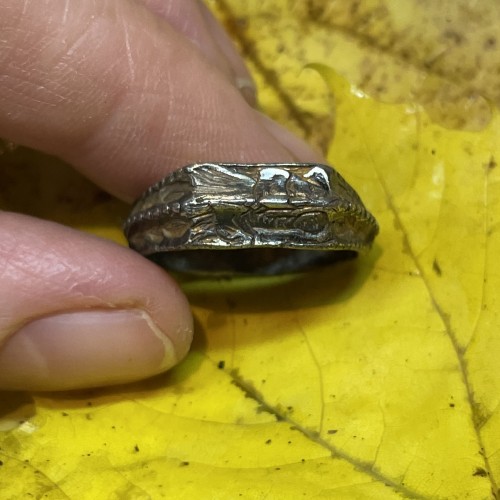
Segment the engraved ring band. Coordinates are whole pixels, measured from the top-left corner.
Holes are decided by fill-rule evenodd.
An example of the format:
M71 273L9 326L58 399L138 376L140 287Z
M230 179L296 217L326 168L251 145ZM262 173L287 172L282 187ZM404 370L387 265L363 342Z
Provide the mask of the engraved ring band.
M223 275L234 274L279 274L299 271L352 256L369 249L378 231L377 221L365 207L358 195L336 170L326 165L293 163L279 164L246 164L200 163L183 167L152 186L137 200L123 228L130 247L167 269L182 272Z

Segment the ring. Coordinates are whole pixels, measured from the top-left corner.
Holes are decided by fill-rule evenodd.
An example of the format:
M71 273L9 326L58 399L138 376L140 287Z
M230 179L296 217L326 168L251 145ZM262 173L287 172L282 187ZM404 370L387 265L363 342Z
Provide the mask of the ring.
M370 248L378 230L377 222L364 206L359 196L337 171L326 165L293 163L279 164L247 164L201 163L183 167L147 189L137 201L124 225L124 231L130 247L167 269L182 272L213 274L277 274L293 272L351 257Z

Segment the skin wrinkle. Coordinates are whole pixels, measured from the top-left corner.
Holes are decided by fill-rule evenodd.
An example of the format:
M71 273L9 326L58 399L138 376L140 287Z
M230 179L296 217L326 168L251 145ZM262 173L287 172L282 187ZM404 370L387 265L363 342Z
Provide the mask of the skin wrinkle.
M63 270L59 269L57 273L46 271L51 266L44 266L44 270L40 269L35 271L26 269L22 260L7 267L11 272L6 272L2 277L7 280L11 285L2 299L2 311L9 319L20 313L24 316L23 322L27 321L23 297L29 300L35 287L43 290L47 297L54 296L71 297L73 302L89 303L89 307L113 308L132 305L132 302L118 304L104 301L101 297L86 293L86 289L98 287L104 291L106 287L99 282L102 278L96 280L91 276L84 274L85 280L75 280L75 276L82 274L80 270L76 270L68 266ZM10 299L11 287L15 287L18 298L13 304ZM55 304L51 305L49 300L49 304L53 308ZM56 313L51 310L50 314ZM33 317L38 315L34 313Z
M46 115L42 109L39 116L44 118L44 124L31 129L20 123L17 128L18 133L30 133L40 145L30 144L62 158L78 167L82 173L108 191L130 202L146 187L179 166L195 161L208 160L240 161L244 156L247 161L285 161L288 155L284 149L266 134L237 89L228 83L222 72L210 65L188 41L184 40L165 23L139 5L122 0L120 12L124 21L133 15L152 29L138 31L141 21L131 23L128 32L132 50L136 55L136 81L130 86L129 65L124 52L123 29L112 23L117 14L101 7L102 16L90 24L98 40L94 41L102 44L102 50L95 51L90 36L86 54L97 53L92 66L79 54L73 54L73 66L79 74L86 74L89 80L103 81L100 89L87 85L85 89L74 75L67 82L63 82L63 89L73 86L71 110L66 101ZM189 135L167 143L178 123L184 123ZM76 9L82 18L89 17L80 3ZM245 128L232 126L235 119L245 124ZM206 86L208 92L199 92L199 81ZM63 32L52 33L57 38L65 39ZM68 27L77 14L68 15ZM260 144L261 148L249 148L247 144ZM200 119L200 109L206 110L204 119ZM114 65L113 71L108 70L111 60ZM144 75L159 75L146 79ZM15 142L17 137L8 137Z
M70 4L71 0L66 0L65 3L63 11L63 14L61 22L64 26L67 23L68 15L70 7Z
M0 55L0 96L0 136L12 135L13 141L54 154L71 163L86 176L111 193L130 201L148 185L184 164L202 160L225 161L290 161L287 147L273 139L228 77L225 68L234 74L233 66L214 52L208 57L178 33L180 29L191 30L190 36L203 37L206 25L173 27L134 0L113 0L86 2L55 0L26 3L24 14L17 0L5 0L9 12L17 17L17 31L3 29L11 20L0 15ZM16 214L0 213L0 267L3 277L2 248L14 252L7 272L17 274L4 282L4 290L9 290L0 319L0 340L34 319L61 313L135 308L145 312L158 328L157 335L169 335L177 352L186 352L192 335L191 318L187 302L178 286L155 266L128 249L59 225ZM76 322L75 330L82 340L95 338L99 349L99 338ZM178 17L189 1L163 0L175 4ZM116 339L120 339L120 328L115 328ZM143 337L134 337L139 346ZM37 332L37 326L32 324L31 331ZM220 60L210 59L215 53Z
M121 25L123 32L127 58L130 75L129 73L129 80L134 83L136 79L135 63L134 58L132 51L128 26L124 18L122 16L120 25Z
M87 112L83 113L85 127L79 130L75 139L76 155L79 148L100 134L101 128L105 127L106 121L113 113L113 109L126 99L126 95L131 85L130 79L126 77L131 75L123 74L118 78L116 74L123 56L118 56L100 65L100 78L103 83L100 87L96 88L91 95L93 101L90 102L89 110L103 106L97 114ZM74 69L68 64L68 68L72 70L74 74L73 80L88 81L89 88L95 87L94 76L91 71L90 77L87 73L89 64L94 64L95 58L91 58L84 43L79 54L71 57L77 60L77 65ZM106 28L98 18L93 24L92 31L88 33L88 38L92 39L92 42L85 41L89 44L95 45L95 51L110 50L103 47L107 38L99 36ZM81 94L75 96L76 102L81 101ZM105 91L106 87L113 88L113 92ZM80 120L75 126L80 126L82 122ZM120 81L117 85L111 83Z
M232 80L233 72L227 59L215 42L213 37L201 12L201 4L195 1L190 0L176 1L141 0L142 3L158 16L168 21L169 25L180 34L188 38L191 43L208 59L211 64L215 66L230 80Z
M76 154L86 156L92 153L106 155L111 162L115 157L123 156L123 146L131 143L138 144L148 142L143 139L147 136L150 143L152 137L159 137L157 144L161 145L164 141L164 137L169 137L169 126L174 127L175 123L168 110L175 104L176 98L173 92L174 85L164 83L165 77L170 77L171 73L165 73L159 65L151 65L147 71L141 73L143 84L123 85L121 95L116 94L113 98L113 104L106 117L88 138L80 141ZM149 116L149 123L141 124L140 119L144 119L143 108L163 108L166 120L159 123L154 113ZM130 107L140 110L142 114L127 121L122 121L120 117L116 117L117 111L122 115L126 115ZM102 137L108 134L114 135L118 140L102 144ZM163 124L163 131L159 134L153 130ZM136 197L125 196L120 196L128 201L132 201ZM158 101L158 105L147 105L151 100ZM108 148L107 152L100 150L103 146ZM113 148L109 149L109 143L113 143ZM154 145L147 150L154 149ZM120 65L116 61L115 66Z
M52 70L43 75L49 84L44 86L37 85L37 91L44 87L46 99L34 98L37 103L64 104L69 101L79 103L79 91L68 92L68 90L75 81L79 82L78 87L91 88L95 81L93 73L87 74L90 61L93 66L96 60L95 53L100 53L106 41L109 46L109 38L100 34L108 31L105 21L99 16L94 16L89 23L78 23L79 29L74 33L60 33L56 30L50 31L45 38L50 41L44 44L48 47L37 54L46 62L57 58L57 63L52 64ZM80 127L80 134L73 141L65 140L69 148L71 143L75 146L85 141L85 135L92 135L99 134L91 115L85 110L76 125ZM108 59L112 62L112 68L103 68L105 71L99 71L99 79L111 78L117 80L112 70L118 66L120 58L113 57ZM114 100L120 100L120 93L124 93L130 85L124 81L122 74L120 80L121 85L108 85L116 90ZM58 97L55 103L50 103L50 96L59 94L54 86L61 88L59 83L53 82L66 82L61 91L65 98ZM109 95L100 100L108 103L108 107L113 104L113 99L109 99ZM93 52L89 52L87 45L95 45ZM68 134L73 131L75 124L70 124ZM85 105L86 109L92 108L86 100ZM100 115L110 114L100 110ZM74 38L74 42L68 42L70 37ZM82 122L87 127L81 127ZM65 43L61 44L61 37ZM121 44L115 42L116 47ZM101 103L94 103L100 107ZM61 53L61 48L66 51ZM102 115L96 118L101 119ZM73 95L75 99L70 99Z
M37 248L33 252L29 244L23 243L23 238L33 241L29 231L21 231L11 244L4 242L10 238L0 238L4 243L0 251L7 250L6 258L0 260L9 261L9 266L2 266L3 278L9 271L16 275L8 277L9 293L3 300L2 315L4 320L0 325L0 334L10 333L32 318L64 311L86 308L121 309L135 308L147 311L157 324L160 317L166 318L164 311L168 311L185 300L176 286L172 286L161 293L152 293L149 283L138 283L138 279L152 280L155 287L165 280L166 275L159 275L156 266L145 265L149 272L144 274L145 269L137 269L137 263L142 263L142 259L127 249L119 247L98 238L82 235L69 246L63 245L60 249L61 254L43 251L48 247L53 248L59 237L54 238L54 230L57 226L52 223L46 223L47 230L42 238L38 238ZM3 213L0 217L0 228L8 233L10 227L24 227L15 221L19 218L25 220L29 217ZM81 252L84 248L79 242L82 237L98 244L91 252L84 252L81 258L75 258L77 254L71 247ZM32 297L34 289L44 290L44 294L36 298L27 316L25 297ZM77 235L77 232L61 227L63 233L67 232ZM108 267L109 257L115 255L112 267ZM30 255L28 264L24 263L27 251ZM15 297L10 296L14 289ZM100 258L95 258L96 251ZM45 256L40 262L40 255ZM166 304L167 296L170 304Z
M63 16L68 20L69 17L78 18L78 23L73 22L70 30L60 23L58 13L48 9L48 14L36 24L37 28L43 31L41 39L40 34L36 29L32 29L30 33L26 34L30 36L30 42L28 46L33 54L33 59L28 62L30 66L34 63L41 63L42 67L54 70L61 69L66 67L65 60L76 52L76 49L85 44L92 35L93 27L98 16L93 18L91 17L80 16L79 13L70 16L76 9L69 9L68 2L64 6ZM92 56L82 49L81 53L84 58L89 58ZM53 76L53 71L48 70L46 76ZM77 4L72 1L71 6L73 7ZM53 79L48 81L53 84ZM31 19L27 23L32 23ZM98 45L95 49L99 49Z
M62 48L65 49L60 61L61 69L64 65L64 61L67 57L71 58L75 53L80 52L85 57L83 54L85 53L85 43L87 43L92 34L91 26L82 26L83 28L82 32L76 36L75 40L69 45L67 40L63 40ZM95 48L98 49L99 45ZM80 49L83 47L83 50ZM58 68L58 66L55 67Z
M69 268L62 265L59 259L45 256L43 260L40 260L40 256L26 246L27 253L24 248L17 248L15 253L10 255L2 256L3 277L11 283L30 283L26 286L36 286L39 282L44 282L47 280L40 278L43 276L58 277L65 274ZM57 267L57 272L46 273L48 269L52 270ZM9 289L4 292L9 294Z

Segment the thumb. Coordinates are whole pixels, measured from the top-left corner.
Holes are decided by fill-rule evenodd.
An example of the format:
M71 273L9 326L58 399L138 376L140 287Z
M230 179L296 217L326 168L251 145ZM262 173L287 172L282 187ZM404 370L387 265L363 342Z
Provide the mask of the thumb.
M90 235L52 223L5 212L0 214L0 267L2 274L0 285L0 301L2 308L0 319L0 389L31 390L61 390L124 383L157 374L176 364L188 351L192 336L192 319L187 302L177 285L156 266L128 249Z

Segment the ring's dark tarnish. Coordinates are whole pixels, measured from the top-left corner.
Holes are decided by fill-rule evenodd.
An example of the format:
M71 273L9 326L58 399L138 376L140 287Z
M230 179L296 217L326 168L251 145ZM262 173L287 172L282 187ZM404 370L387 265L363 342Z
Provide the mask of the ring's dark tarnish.
M130 247L166 268L175 271L210 274L276 274L301 271L310 267L352 256L369 249L378 231L377 222L367 210L353 188L331 167L318 164L238 164L204 163L186 166L153 185L137 200L124 226L124 230Z

